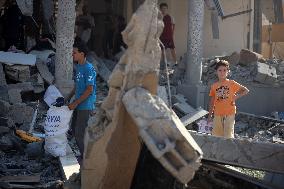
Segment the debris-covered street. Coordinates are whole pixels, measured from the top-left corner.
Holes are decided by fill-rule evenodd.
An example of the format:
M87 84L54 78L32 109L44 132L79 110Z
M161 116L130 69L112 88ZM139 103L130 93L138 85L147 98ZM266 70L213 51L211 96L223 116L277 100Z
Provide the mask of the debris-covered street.
M284 0L96 0L0 0L1 13L0 18L0 189L36 188L43 189L230 189L282 189L284 185L284 117Z

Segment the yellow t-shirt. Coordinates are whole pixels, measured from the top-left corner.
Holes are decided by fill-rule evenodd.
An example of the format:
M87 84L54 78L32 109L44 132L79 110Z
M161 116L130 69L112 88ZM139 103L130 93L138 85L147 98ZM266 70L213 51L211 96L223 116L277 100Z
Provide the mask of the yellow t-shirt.
M236 108L235 103L233 99L234 95L239 91L242 86L243 88L243 86L236 82L232 80L226 80L223 82L217 82L212 85L211 88L209 96L214 97L214 115L222 116L227 115L231 115L236 114Z

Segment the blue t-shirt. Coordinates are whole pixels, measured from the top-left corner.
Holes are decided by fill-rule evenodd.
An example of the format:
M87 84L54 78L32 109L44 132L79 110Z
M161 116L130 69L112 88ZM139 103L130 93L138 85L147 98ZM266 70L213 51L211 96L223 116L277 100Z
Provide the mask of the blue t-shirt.
M92 85L93 87L93 91L91 95L90 93L90 96L78 105L76 109L79 110L91 110L95 109L95 105L94 104L96 100L96 72L92 64L86 61L85 64L82 65L78 64L76 66L76 73L75 84L76 88L75 93L75 98L77 99L83 94L87 87L87 86Z

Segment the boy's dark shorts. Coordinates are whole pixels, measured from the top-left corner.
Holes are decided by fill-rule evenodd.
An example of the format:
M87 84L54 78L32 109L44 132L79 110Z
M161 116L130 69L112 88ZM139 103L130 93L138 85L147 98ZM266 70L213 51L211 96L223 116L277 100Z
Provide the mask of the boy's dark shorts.
M175 49L175 45L173 39L160 39L163 44L164 44L166 50L167 49L169 48L170 49Z

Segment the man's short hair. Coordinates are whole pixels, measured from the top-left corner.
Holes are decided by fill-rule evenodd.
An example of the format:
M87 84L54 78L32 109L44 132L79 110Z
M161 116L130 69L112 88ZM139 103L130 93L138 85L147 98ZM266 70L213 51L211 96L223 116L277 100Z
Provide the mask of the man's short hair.
M215 70L216 70L220 67L222 66L227 67L228 71L229 69L229 62L225 60L217 60L216 63Z
M85 57L87 56L88 52L88 48L87 46L80 38L76 37L74 41L74 43L73 48L77 48L78 50L78 52L83 52Z
M168 4L166 3L161 3L160 6L160 8L164 7L168 8Z

